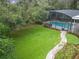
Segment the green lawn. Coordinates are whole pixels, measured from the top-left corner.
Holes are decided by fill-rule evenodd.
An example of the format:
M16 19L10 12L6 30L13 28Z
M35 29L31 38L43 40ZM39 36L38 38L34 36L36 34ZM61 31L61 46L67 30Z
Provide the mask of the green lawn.
M71 34L67 34L68 43L71 44L76 44L74 45L79 44L79 38L76 36Z
M15 54L15 58L13 59L45 59L47 54L55 45L59 43L60 39L59 35L60 37L60 32L55 30L53 30L46 28L43 27L38 25L34 25L34 26L27 27L27 28L20 31L15 32L13 35L13 36L15 40L15 45L16 47L14 52ZM73 35L69 34L67 36L68 42L72 44L76 44L77 43L78 45L79 42L77 37ZM56 56L58 56L57 59L61 59L61 55L62 57L61 52ZM67 50L67 52L69 51L71 50Z
M59 32L55 30L48 29L41 26L36 25L34 26L29 27L26 29L22 30L15 33L14 36L16 47L15 52L14 50L16 57L15 55L15 59L45 59L45 58L47 54L50 50L51 49L58 43L60 39L59 34L60 36L60 32Z

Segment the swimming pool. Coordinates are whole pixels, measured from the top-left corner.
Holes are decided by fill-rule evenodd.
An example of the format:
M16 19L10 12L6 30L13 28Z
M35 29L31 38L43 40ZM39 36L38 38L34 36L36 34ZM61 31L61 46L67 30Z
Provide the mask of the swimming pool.
M64 28L65 30L69 30L72 26L73 25L69 22L64 22L56 21L52 21L49 23L52 24L53 29L54 28L60 29Z

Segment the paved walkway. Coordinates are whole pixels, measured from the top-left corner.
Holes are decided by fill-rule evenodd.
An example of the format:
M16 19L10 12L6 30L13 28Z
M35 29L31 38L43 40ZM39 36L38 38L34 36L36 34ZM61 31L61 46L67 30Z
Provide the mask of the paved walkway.
M55 57L57 53L58 52L65 46L67 42L66 35L66 31L61 31L60 37L61 39L60 43L56 45L53 49L50 50L46 57L46 59L55 59Z

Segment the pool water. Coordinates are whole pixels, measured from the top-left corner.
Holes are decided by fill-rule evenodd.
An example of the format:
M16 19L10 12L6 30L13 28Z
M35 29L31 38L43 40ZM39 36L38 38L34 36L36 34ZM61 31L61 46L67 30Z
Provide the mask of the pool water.
M71 26L72 28L72 24L68 22L63 22L57 21L53 21L49 23L52 24L53 29L54 28L60 29L65 28L63 29L69 30L70 28Z

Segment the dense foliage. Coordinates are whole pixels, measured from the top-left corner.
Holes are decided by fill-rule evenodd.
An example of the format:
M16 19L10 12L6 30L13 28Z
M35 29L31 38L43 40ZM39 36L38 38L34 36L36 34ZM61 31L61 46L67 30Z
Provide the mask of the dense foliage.
M9 38L0 38L0 59L5 59L5 58L8 59L8 57L7 56L13 53L12 52L14 49L13 49L14 48L14 44L13 43L14 41L11 38L10 39ZM7 57L7 58L6 57Z

